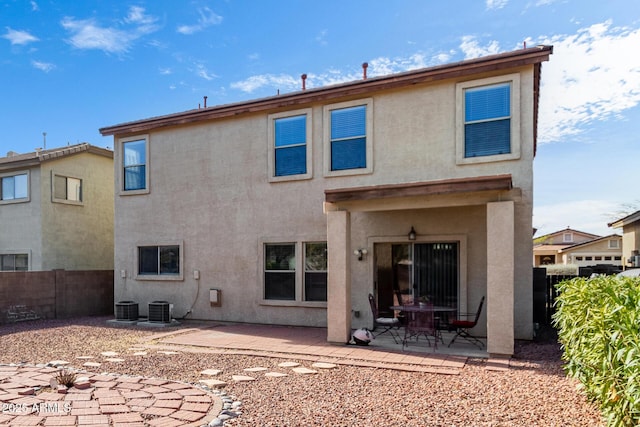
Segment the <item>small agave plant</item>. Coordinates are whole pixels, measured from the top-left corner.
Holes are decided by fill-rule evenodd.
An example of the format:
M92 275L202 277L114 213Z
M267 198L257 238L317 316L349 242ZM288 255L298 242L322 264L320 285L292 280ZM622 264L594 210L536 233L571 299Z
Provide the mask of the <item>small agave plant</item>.
M73 387L74 383L76 379L76 373L65 369L61 369L54 377L58 384L66 386L68 388Z

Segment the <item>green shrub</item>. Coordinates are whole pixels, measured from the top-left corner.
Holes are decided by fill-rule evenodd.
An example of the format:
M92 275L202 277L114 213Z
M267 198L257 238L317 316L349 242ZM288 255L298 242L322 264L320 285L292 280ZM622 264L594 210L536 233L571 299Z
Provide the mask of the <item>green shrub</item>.
M583 385L588 397L598 403L610 426L629 426L640 425L640 281L636 278L624 278L613 276L599 276L590 279L584 278L576 278L559 283L557 287L559 294L556 300L556 312L553 317L554 324L558 330L558 336L564 352L563 356L568 374L578 379Z

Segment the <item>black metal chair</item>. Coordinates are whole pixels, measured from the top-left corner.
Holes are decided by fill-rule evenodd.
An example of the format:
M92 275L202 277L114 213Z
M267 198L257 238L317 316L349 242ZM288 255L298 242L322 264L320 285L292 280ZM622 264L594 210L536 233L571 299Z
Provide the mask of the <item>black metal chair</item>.
M468 313L460 314L459 317L473 318L473 320L454 319L449 322L449 331L455 331L456 333L448 345L450 347L455 341L459 337L481 348L484 348L484 343L470 334L469 330L476 326L482 310L485 299L484 295L481 300L478 308L475 313Z
M398 330L400 326L400 322L397 318L393 317L380 317L379 314L377 304L375 298L372 294L369 294L368 297L373 317L374 324L373 329L374 332L378 326L385 329L373 336L379 335L378 336L384 333L389 333L393 338L395 343L398 344L400 337Z

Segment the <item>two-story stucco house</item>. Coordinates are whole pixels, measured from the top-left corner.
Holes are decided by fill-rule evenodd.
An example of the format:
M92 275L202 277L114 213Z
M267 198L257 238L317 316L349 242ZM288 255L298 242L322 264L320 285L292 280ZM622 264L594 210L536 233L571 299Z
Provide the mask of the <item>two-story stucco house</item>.
M41 271L57 269L76 270L113 270L113 151L83 143L76 145L21 154L11 152L5 157L0 158L0 271Z
M624 267L632 267L636 268L640 267L640 211L636 211L608 224L608 226L617 229L621 228L623 233L622 240L622 263Z
M348 342L352 328L372 326L367 294L374 293L381 309L394 304L394 291L458 308L460 312L475 311L483 295L487 304L475 333L486 336L489 353L512 354L514 338L532 338L532 210L533 172L541 66L553 51L551 46L541 46L456 63L334 85L233 104L210 107L101 128L102 135L114 135L115 183L115 299L138 301L142 315L148 302L159 300L173 303L175 317L292 325L327 326L328 342Z

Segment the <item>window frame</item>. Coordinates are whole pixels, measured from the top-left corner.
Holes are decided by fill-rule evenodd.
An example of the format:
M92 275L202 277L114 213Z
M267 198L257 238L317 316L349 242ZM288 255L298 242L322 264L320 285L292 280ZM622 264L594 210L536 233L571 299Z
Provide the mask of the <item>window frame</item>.
M327 301L307 301L304 294L305 282L305 247L307 243L327 243L326 236L309 236L309 238L298 239L298 240L285 237L279 238L270 238L260 239L258 250L259 257L258 272L260 278L258 282L260 287L258 304L264 306L298 307L315 308L327 308ZM267 245L278 245L280 244L289 244L295 246L295 293L294 300L287 300L265 299L265 276L266 268L265 264L266 248Z
M306 108L278 113L268 115L268 147L269 152L268 159L268 182L278 182L300 180L311 179L313 176L313 148L312 137L313 133L312 128L313 123L312 108ZM288 175L276 176L276 164L275 159L276 147L275 124L278 119L291 118L306 115L305 129L306 137L305 145L306 151L306 173Z
M302 288L303 291L302 300L306 302L327 302L328 280L328 249L326 241L302 241L303 253L303 268L302 275L303 279ZM307 264L308 244L324 244L325 248L325 270L307 270ZM308 294L310 293L308 288L309 284L307 278L307 274L324 274L324 287L325 299L308 299L310 298Z
M323 106L323 172L325 177L332 177L371 174L374 170L373 148L374 140L373 123L374 111L373 98L368 98L332 104ZM331 149L332 145L331 134L331 112L335 110L351 108L365 105L366 110L365 117L365 156L366 166L362 168L335 170L331 170L332 162Z
M133 195L150 194L150 169L149 138L148 133L143 135L137 135L118 139L119 147L118 153L119 157L118 163L119 171L119 195ZM125 189L125 157L124 152L125 144L130 142L143 141L145 142L145 188L128 190Z
M52 202L73 205L80 206L84 205L84 180L81 178L67 174L57 172L52 170L51 173L51 198ZM80 180L80 200L68 200L68 179ZM56 197L57 189L56 178L65 178L65 192L67 195L66 199Z
M15 171L3 173L0 173L0 205L6 204L23 203L30 202L31 188L31 175L29 170L21 170L19 171ZM3 199L2 191L3 179L19 176L26 175L27 183L27 193L26 197L21 198ZM14 197L15 195L15 187L14 189Z
M144 241L136 244L133 249L134 255L134 273L135 271L134 279L141 281L184 281L184 241L168 241L152 242ZM139 252L141 247L157 247L158 251L162 247L168 247L170 246L177 246L179 249L178 263L179 261L179 272L176 274L141 274L139 270L140 262Z
M0 252L0 273L5 272L12 272L31 271L31 255L30 251L18 250L14 251L10 250ZM27 258L27 265L26 270L15 270L15 256L19 255L26 256ZM14 270L2 270L2 258L5 256L14 256Z
M519 159L521 156L521 140L520 136L521 124L520 113L521 109L520 82L520 73L505 75L457 83L455 88L456 94L456 124L455 128L456 150L456 164L460 165L493 162ZM485 156L465 157L465 90L493 86L510 83L510 153L486 155Z
M608 249L612 249L616 250L620 249L620 240L618 239L609 239L608 244Z

